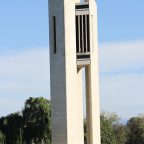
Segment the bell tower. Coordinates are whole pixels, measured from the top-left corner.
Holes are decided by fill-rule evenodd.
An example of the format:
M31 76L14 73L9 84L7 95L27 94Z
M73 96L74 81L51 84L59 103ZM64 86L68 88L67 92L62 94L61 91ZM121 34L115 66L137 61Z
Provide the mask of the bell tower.
M86 93L86 108L87 130L87 144L100 144L100 123L99 100L99 82L98 59L97 22L97 8L95 0L85 0L84 2L80 2L80 0L49 0L49 11L50 51L50 75L51 91L52 113L52 144L84 144L83 111L83 91L87 92ZM85 84L87 89L83 90L82 77L82 71L83 67L85 70Z

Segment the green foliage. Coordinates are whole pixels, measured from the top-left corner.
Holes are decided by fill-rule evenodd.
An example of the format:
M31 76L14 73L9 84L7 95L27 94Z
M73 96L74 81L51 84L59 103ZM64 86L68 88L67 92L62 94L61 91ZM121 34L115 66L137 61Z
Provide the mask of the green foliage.
M4 144L5 140L5 137L1 131L0 132L0 144Z
M13 113L15 114L11 114L6 117L1 118L1 131L5 134L6 140L5 138L6 144L22 144L23 140L23 136L22 138L23 132L23 123L22 116L18 113Z
M26 100L24 107L24 108L21 113L14 113L9 115L5 117L0 118L0 144L21 144L25 143L30 144L32 143L37 144L51 144L51 106L50 101L47 101L49 100L42 98L44 97L34 98L30 97L30 98ZM101 144L144 144L144 116L134 117L129 120L126 125L120 123L120 118L114 113L110 113L106 112L101 114ZM88 121L84 120L84 144L87 144L87 122Z
M126 144L144 144L144 118L142 117L134 117L130 119L127 124L128 130L128 139Z
M116 144L125 144L127 140L127 128L124 124L118 123L117 123L113 125L113 129L116 140Z
M87 144L87 121L88 120L84 119L84 144Z
M125 144L127 140L127 127L121 123L120 122L120 118L115 113L103 112L101 115L101 131L102 143L111 143L112 140L112 143L117 144Z
M41 97L39 98L30 98L27 100L26 100L24 108L22 112L23 113L14 113L9 115L5 117L0 118L0 144L22 144L26 142L28 144L34 143L35 144L50 144L51 142L51 110L50 101L47 100Z
M108 120L110 119L106 119L108 118L103 115L101 115L101 144L116 144L116 141L113 129L111 121Z
M120 119L116 113L104 112L102 112L101 115L102 116L107 120L108 120L111 125L112 125L119 122Z
M26 143L34 141L35 144L39 144L43 142L49 144L51 140L51 112L50 101L47 100L42 97L38 98L33 98L31 97L27 100L26 100L24 109L22 113L23 113L23 117L25 125L24 130L24 135Z

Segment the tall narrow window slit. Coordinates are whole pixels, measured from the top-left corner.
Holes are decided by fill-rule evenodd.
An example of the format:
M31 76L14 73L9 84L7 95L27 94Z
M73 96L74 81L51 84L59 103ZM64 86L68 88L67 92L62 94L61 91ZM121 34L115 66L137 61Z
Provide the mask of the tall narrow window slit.
M57 50L56 47L57 47L56 42L56 18L57 17L53 16L53 42L54 48L54 52L55 54Z

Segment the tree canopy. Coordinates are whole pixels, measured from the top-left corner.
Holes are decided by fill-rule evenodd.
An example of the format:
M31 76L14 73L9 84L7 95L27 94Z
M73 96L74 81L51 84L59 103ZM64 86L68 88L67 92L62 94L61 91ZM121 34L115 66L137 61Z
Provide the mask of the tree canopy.
M29 144L33 143L34 144L51 144L51 105L50 101L42 97L34 98L30 97L30 98L26 100L23 108L21 112L16 112L0 118L0 144L21 144L25 143ZM135 117L130 118L126 123L121 122L120 119L116 113L102 112L100 117L101 123L101 144L144 144L144 116L142 115ZM85 118L84 123L84 144L87 144L87 122Z
M113 129L111 120L107 119L108 118L103 115L101 115L101 143L104 144L116 144L116 141Z
M42 97L38 98L33 98L31 97L27 100L26 100L24 108L22 112L23 113L23 117L25 125L24 129L25 135L24 135L26 140L31 142L33 140L36 144L44 142L50 143L51 135L51 114L50 101L47 100Z
M143 144L144 142L144 117L134 117L130 119L127 124L128 130L128 137L127 144Z
M0 144L3 144L5 142L5 138L4 134L0 131Z
M1 117L0 120L0 144L22 144L25 142L28 144L30 143L41 144L41 143L46 144L50 144L51 140L51 110L50 101L42 97L36 98L34 98L30 97L30 98L26 100L24 107L22 111L23 112L13 113L5 117Z

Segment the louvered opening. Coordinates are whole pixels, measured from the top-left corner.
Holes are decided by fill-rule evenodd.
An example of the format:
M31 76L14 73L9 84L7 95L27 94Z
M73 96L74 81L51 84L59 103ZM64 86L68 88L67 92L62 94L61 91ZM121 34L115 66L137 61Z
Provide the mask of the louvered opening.
M89 16L89 4L85 3L87 4L82 4L76 5L76 33L76 48L77 56L77 60L89 60L90 58L90 33Z

